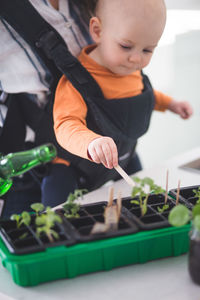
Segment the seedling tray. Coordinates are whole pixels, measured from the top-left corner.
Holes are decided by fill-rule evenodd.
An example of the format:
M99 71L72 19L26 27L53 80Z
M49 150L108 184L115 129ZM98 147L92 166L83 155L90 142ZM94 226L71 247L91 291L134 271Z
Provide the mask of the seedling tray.
M178 229L173 227L141 232L113 238L82 243L71 246L60 246L48 248L44 251L30 254L20 255L11 254L0 238L0 255L3 265L10 272L15 283L21 286L33 286L45 282L65 278L72 278L82 274L100 271L110 270L114 268L131 264L142 263L153 260L167 257L180 255L187 252L189 248L189 244L188 233L191 226L187 225Z
M131 199L129 198L125 198L122 203L123 207L127 208L127 216L135 222L138 226L140 230L152 230L152 229L168 227L169 226L168 217L170 209L171 209L175 206L175 202L173 198L169 197L167 199L167 203L170 207L163 212L161 214L158 210L159 206L161 209L165 203L165 197L163 194L153 195L153 194L148 197L147 211L145 215L141 217L141 210L138 205L131 203ZM139 199L135 198L133 198L137 200Z
M36 235L35 226L21 226L20 228L16 228L16 222L9 220L4 220L0 222L0 235L2 239L11 253L20 254L32 253L40 251L44 251L46 248L51 247L62 245L71 245L76 243L73 237L69 232L64 230L64 228L61 224L57 223L54 229L59 235L59 239L52 243L48 240L47 236L43 234L39 237Z
M180 189L179 200L183 203L189 208L191 208L195 205L198 198L194 197L194 193L193 190L198 190L198 189L200 186L200 185L194 185L196 186L182 187ZM172 197L176 198L177 193L177 189L173 189L169 191L169 193Z
M81 206L79 213L80 217L78 218L68 219L64 217L64 211L63 209L55 211L62 217L64 225L68 232L72 233L73 237L78 242L89 241L111 237L129 234L134 233L139 231L137 224L135 224L134 220L128 217L126 212L126 208L124 208L122 203L121 217L119 221L118 230L114 231L108 231L108 232L91 235L90 233L93 227L96 222L104 222L104 210L107 205L107 202L97 202L99 203L90 204Z
M162 218L158 222L152 221L158 229L154 230L147 224L136 215L132 208L133 204L129 205L131 198L125 198L122 202L122 211L118 230L100 234L91 235L90 232L93 226L96 221L103 221L103 212L107 202L103 202L86 205L81 206L80 215L80 219L65 219L63 210L56 211L63 219L63 224L56 224L55 229L60 238L51 244L45 236L37 237L34 230L34 221L29 227L24 226L17 230L15 221L0 221L0 255L3 266L11 272L14 282L23 286L29 286L36 285L43 282L64 278L71 278L86 273L94 272L102 270L109 270L116 267L136 263L143 263L147 261L165 257L179 255L188 251L189 247L188 231L191 225L187 225L181 228L168 227L167 216L168 212L166 210L163 214L159 214L154 206L163 204L164 195L158 196L159 201L154 203L153 197L150 197L148 207L150 211L146 217L153 217L158 216ZM19 237L28 231L28 235L23 240ZM174 200L169 198L170 205L174 205Z

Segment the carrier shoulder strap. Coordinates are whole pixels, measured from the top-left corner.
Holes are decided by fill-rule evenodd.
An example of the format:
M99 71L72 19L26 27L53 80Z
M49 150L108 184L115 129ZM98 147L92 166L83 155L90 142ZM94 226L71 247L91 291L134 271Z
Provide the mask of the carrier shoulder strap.
M49 63L53 62L55 69L55 66L63 73L83 97L86 103L93 113L93 117L98 127L102 124L108 135L109 135L118 140L123 138L127 140L123 133L118 130L118 129L109 118L96 104L93 100L95 98L100 98L104 97L100 87L92 76L82 65L69 51L65 42L56 30L47 22L41 16L28 0L0 0L0 17L7 21L24 39L41 58L48 67Z
M102 97L102 92L99 86L95 80L85 68L81 64L69 51L65 42L56 30L47 22L41 16L28 0L0 0L0 16L18 32L30 46L42 59L51 73L51 66L53 62L54 70L56 65L63 75L64 73L68 79L81 94L90 102L90 96Z

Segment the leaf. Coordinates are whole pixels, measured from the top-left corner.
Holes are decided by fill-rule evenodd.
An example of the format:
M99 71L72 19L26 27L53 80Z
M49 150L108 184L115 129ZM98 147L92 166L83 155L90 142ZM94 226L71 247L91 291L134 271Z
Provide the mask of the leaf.
M196 229L200 232L200 215L196 215L193 221L193 224Z
M84 193L87 193L89 191L86 189L76 189L74 192L75 199L78 199L76 198L81 197L82 198Z
M178 205L171 210L168 218L169 222L172 226L176 226L177 227L182 226L186 224L187 224L190 219L190 213L189 209L185 206L180 204L181 205Z
M21 215L20 215L15 214L11 215L10 219L16 221L16 224L17 228L20 228L21 224L20 221L22 217L21 216Z
M139 205L139 201L137 200L131 200L130 202L133 204Z
M72 202L77 198L73 195L75 194L70 193L68 196L66 203L67 202Z
M27 226L30 224L31 220L30 214L28 212L24 211L23 211L21 215L22 217L22 222Z
M131 196L134 198L137 194L140 194L142 190L141 187L140 187L137 186L133 187Z
M135 183L140 183L141 181L142 180L138 177L135 176L133 177L132 178Z
M147 177L146 176L143 180L143 183L149 185L150 189L151 188L154 186L154 182L151 178Z
M154 185L153 189L152 187L152 192L155 194L161 194L165 192L165 190L161 187L157 185Z
M192 214L193 218L198 215L200 215L200 204L196 204L193 208L192 210Z
M41 215L37 217L36 216L35 223L38 227L39 226L44 225L46 221L46 216L45 215Z
M20 236L19 239L21 240L27 237L28 233L26 232Z
M170 205L166 204L165 205L164 204L162 208L158 207L157 209L159 213L162 213L170 207L168 206Z
M11 215L10 219L13 220L17 221L18 220L22 217L21 216L16 214L12 214L14 215Z
M33 203L31 206L32 209L37 212L40 212L44 210L44 205L41 203Z

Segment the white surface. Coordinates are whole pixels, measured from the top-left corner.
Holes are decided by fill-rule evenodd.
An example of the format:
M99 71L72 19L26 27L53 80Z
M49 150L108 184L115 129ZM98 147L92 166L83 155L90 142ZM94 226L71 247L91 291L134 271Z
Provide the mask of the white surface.
M139 265L133 265L109 271L94 273L74 278L74 279L61 280L50 283L43 284L36 287L23 288L16 285L12 282L8 273L1 265L0 270L1 278L0 283L0 290L15 299L33 300L37 299L44 300L55 300L59 299L80 300L123 300L121 299L131 300L200 300L200 287L191 282L187 269L187 255L182 256L159 260Z
M200 300L200 286L195 285L190 279L187 268L187 254L182 256L162 259L142 264L133 265L102 272L88 274L71 279L67 279L50 282L33 287L21 287L16 285L12 280L10 273L0 265L0 300L7 300L1 295L4 294L17 300L34 300L37 298L41 300L55 300L59 299L80 300L113 300L129 299L144 300ZM181 164L197 158L200 152L200 147L199 147L170 160L161 166L142 171L136 174L142 178L146 176L152 177L156 183L165 187L166 170L169 169L169 189L175 188L179 178L183 186L194 185L200 183L200 175L196 173L186 172L176 167ZM104 187L87 195L85 202L95 202L107 199L109 187ZM123 196L130 196L131 187L123 180L114 183L115 193L120 190Z

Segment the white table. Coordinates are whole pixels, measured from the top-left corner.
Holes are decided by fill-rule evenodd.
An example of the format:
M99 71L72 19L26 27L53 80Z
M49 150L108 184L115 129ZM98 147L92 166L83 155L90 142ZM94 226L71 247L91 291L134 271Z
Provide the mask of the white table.
M118 300L124 299L129 300L137 299L138 300L155 300L159 299L166 300L200 300L200 286L195 285L190 278L187 269L187 254L182 256L162 259L142 264L132 265L112 270L84 275L71 279L67 279L50 282L33 287L21 287L16 285L12 280L10 273L0 265L0 300L21 299L35 300L37 298L41 300L45 300L50 299L54 300L61 299L78 300L82 299L93 300L109 300L113 299ZM200 157L200 147L176 157L156 167L138 172L137 175L142 178L148 176L154 179L157 184L165 187L166 170L169 169L169 189L176 188L180 178L181 182L181 186L186 186L200 184L200 173L190 172L180 169L179 166L192 160ZM108 198L108 191L109 187L102 187L102 188L87 195L84 201L90 203L104 200ZM115 194L120 190L123 196L129 196L131 189L124 180L120 180L114 184Z

